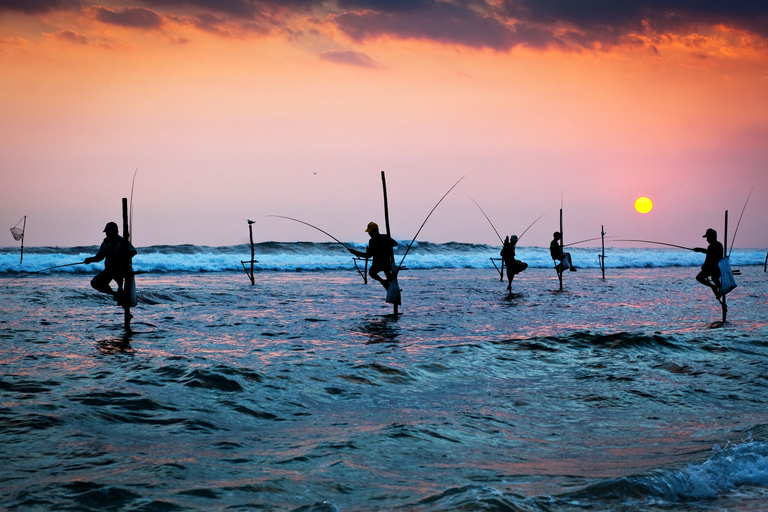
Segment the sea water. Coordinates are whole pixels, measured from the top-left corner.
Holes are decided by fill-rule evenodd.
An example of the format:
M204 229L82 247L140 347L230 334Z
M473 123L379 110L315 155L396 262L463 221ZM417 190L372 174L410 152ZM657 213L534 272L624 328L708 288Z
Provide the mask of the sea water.
M517 256L532 266L513 280L511 295L490 260L499 249L465 244L423 244L409 253L399 279L403 302L396 317L378 282L365 284L348 254L330 244L260 244L253 286L240 261L250 259L250 247L206 248L191 246L140 248L134 266L147 272L136 276L139 304L133 309L132 332L124 332L123 310L88 285L99 265L74 266L33 274L22 273L79 260L95 253L96 247L25 249L23 266L18 267L18 251L0 249L0 507L10 510L222 510L384 511L766 510L768 501L768 275L762 271L763 251L733 251L737 288L727 296L727 323L719 327L723 311L709 289L694 280L704 256L673 250L607 250L605 280L597 264L597 249L572 250L578 272L565 272L562 291L545 249L520 248Z

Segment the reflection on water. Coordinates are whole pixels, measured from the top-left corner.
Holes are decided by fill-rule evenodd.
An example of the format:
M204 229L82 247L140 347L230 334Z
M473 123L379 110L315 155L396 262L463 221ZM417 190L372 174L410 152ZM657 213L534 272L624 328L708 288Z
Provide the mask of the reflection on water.
M388 343L396 342L401 333L401 329L397 325L401 315L383 315L383 316L368 320L359 325L357 330L368 338L367 344Z
M135 349L131 346L132 337L134 333L131 331L124 331L121 337L98 341L97 342L96 347L99 352L104 355L125 354L132 355L136 353Z

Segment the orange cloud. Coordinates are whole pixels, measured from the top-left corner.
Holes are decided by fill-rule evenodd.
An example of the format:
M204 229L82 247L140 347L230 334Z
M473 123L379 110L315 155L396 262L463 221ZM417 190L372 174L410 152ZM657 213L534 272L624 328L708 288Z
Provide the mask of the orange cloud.
M324 51L319 56L321 60L323 60L336 63L369 68L376 68L380 66L377 63L367 55L363 53L355 51Z
M61 30L53 34L49 34L50 36L60 40L68 41L77 44L88 44L88 38L83 35L71 30Z
M103 23L129 28L135 28L149 30L159 28L163 25L163 19L161 15L149 9L138 7L129 7L117 9L111 9L99 6L94 6L92 10L96 19Z

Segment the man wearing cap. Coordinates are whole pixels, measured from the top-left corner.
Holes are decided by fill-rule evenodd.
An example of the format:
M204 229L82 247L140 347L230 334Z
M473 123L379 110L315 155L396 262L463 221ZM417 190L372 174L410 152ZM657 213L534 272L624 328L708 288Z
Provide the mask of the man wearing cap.
M704 263L701 268L701 272L696 277L697 281L711 288L715 294L716 298L720 299L720 272L718 264L725 254L721 243L717 241L717 233L713 228L708 228L703 236L707 241L709 245L706 249L698 247L693 249L696 252L705 253L706 255ZM712 277L712 282L707 278Z
M577 271L577 270L572 263L570 253L564 252L561 246L561 240L562 236L560 232L553 232L553 239L550 244L550 255L555 263L555 267L559 276L564 270Z
M123 286L123 282L128 262L137 252L132 245L124 240L118 233L118 225L114 222L109 222L104 229L106 237L102 243L97 254L93 257L85 258L84 263L88 264L105 260L105 268L91 280L92 287L98 291L111 295L114 299L119 301ZM113 291L110 284L113 279L118 285L117 291Z
M397 246L397 242L387 235L380 233L378 225L374 222L370 222L365 231L369 234L370 239L365 253L354 249L348 249L351 253L359 257L366 258L372 258L372 263L369 269L369 276L383 285L385 289L389 289L389 285L393 278L392 265L394 261L393 248ZM379 272L384 272L386 278L384 279L379 276Z
M506 237L503 247L500 253L504 264L507 268L508 286L507 290L511 292L511 284L515 275L525 270L528 266L528 264L515 259L516 244L518 240L517 235L513 235Z

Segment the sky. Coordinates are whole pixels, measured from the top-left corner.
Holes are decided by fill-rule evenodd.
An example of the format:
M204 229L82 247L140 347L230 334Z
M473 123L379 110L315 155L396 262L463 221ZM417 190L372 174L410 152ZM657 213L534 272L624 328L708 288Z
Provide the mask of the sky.
M599 237L602 225L609 236L702 247L705 229L723 230L725 211L729 212L729 242L750 193L734 246L768 248L768 4L764 1L663 0L185 0L0 0L0 228L0 246L17 246L9 230L27 215L25 247L99 245L106 221L121 222L121 198L133 196L133 243L137 246L187 244L219 246L248 243L248 219L254 220L254 241L331 241L323 232L272 215L290 216L312 224L341 240L365 243L367 222L385 223L381 173L385 171L391 232L396 239L411 240L440 198L461 179L423 226L419 241L500 244L494 228L503 236L521 233L542 215L520 240L519 246L547 246L558 226L562 207L564 243ZM650 196L655 208L645 215L633 210L636 197Z

